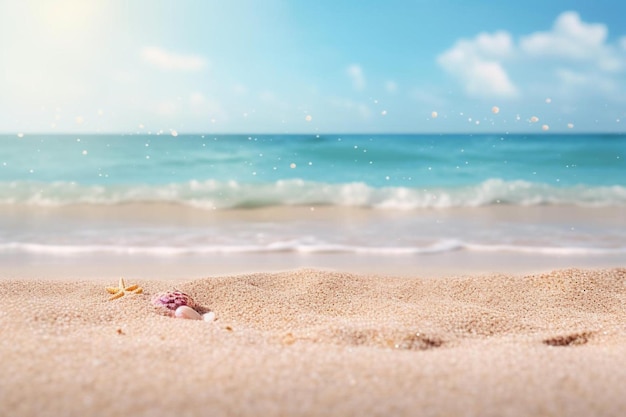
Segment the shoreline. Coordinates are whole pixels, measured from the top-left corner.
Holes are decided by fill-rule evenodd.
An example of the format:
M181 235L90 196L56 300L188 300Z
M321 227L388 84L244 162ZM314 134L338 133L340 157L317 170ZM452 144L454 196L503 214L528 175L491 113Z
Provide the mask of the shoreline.
M231 276L254 273L276 273L307 269L317 269L332 272L413 278L443 278L453 276L475 276L501 274L516 276L550 272L555 270L572 268L585 269L607 269L623 267L626 263L623 254L596 256L566 256L514 253L479 253L467 251L454 251L441 254L379 256L347 254L296 254L290 253L222 254L162 257L129 254L121 255L104 255L100 254L57 256L0 254L3 276L8 279L57 281L62 280L78 280L109 281L124 277L147 280L180 281L210 277Z
M622 239L626 224L626 217L620 207L591 208L568 206L509 207L503 206L455 209L429 209L404 211L338 207L277 207L257 209L212 211L168 204L142 205L131 204L112 206L69 206L52 208L0 205L0 226L5 232L0 261L5 276L23 279L103 278L108 279L120 276L180 280L210 276L316 268L346 272L404 276L435 276L501 273L514 275L544 272L564 268L610 268L626 265L626 254Z
M255 273L177 281L127 277L127 283L141 285L145 294L127 295L109 302L104 286L118 282L78 279L56 281L33 279L11 280L3 273L0 284L4 300L0 307L0 322L4 337L0 341L0 414L21 417L57 415L207 415L365 415L425 415L522 416L526 415L619 416L626 407L622 386L626 371L622 364L626 348L626 268L582 270L564 269L543 274L422 277L354 274L308 269L274 273ZM149 301L153 294L175 287L193 296L202 307L215 312L216 322L176 319L157 314Z

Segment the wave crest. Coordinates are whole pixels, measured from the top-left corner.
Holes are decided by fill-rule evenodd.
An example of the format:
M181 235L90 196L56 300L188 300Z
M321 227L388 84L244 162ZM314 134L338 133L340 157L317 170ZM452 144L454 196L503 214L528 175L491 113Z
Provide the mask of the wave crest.
M60 206L77 204L110 205L134 203L172 203L207 209L255 208L273 206L288 206L319 205L407 210L425 208L475 207L504 204L524 206L545 205L626 206L626 186L587 186L557 187L546 184L523 181L506 181L499 179L490 179L478 184L456 187L421 188L393 187L376 188L360 182L334 184L295 180L279 180L272 183L241 183L234 181L223 182L212 180L156 185L86 185L64 182L47 183L33 182L0 182L0 205L22 204L37 206Z

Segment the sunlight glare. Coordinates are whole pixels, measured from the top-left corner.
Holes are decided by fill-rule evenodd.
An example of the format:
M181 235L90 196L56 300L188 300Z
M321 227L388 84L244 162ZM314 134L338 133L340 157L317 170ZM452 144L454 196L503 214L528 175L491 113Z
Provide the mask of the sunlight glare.
M43 25L52 31L56 34L64 34L76 32L81 32L92 27L97 22L100 8L102 3L98 2L75 0L58 0L53 2L41 2L41 6L37 8L37 14Z

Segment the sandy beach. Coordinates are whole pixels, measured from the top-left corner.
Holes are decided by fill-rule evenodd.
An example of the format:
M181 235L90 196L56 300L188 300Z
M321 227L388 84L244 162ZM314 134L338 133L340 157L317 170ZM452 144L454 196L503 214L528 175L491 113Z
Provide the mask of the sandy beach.
M626 1L549 2L409 1L164 1L0 1L0 417L626 417L626 13Z
M3 301L0 307L0 364L0 416L166 416L350 415L579 416L622 416L626 411L626 397L623 382L626 378L626 269L607 269L564 269L542 274L523 275L419 276L379 276L307 269L173 281L125 277L128 284L139 284L145 292L109 301L105 286L117 285L110 278L46 280L3 277L0 284ZM190 294L204 310L215 311L215 322L176 319L159 314L150 303L150 295L175 288Z

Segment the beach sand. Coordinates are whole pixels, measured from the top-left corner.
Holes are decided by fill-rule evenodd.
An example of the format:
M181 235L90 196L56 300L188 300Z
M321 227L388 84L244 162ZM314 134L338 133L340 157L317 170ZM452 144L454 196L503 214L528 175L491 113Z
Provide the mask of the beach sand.
M544 274L451 276L438 278L373 276L304 269L293 271L217 277L180 282L126 278L128 283L141 284L146 294L125 296L111 301L104 287L117 284L108 280L0 280L0 365L0 416L286 416L332 415L429 416L623 416L626 412L626 268L600 270L567 269ZM156 313L150 302L150 295L175 286L217 315L214 322L175 319Z

